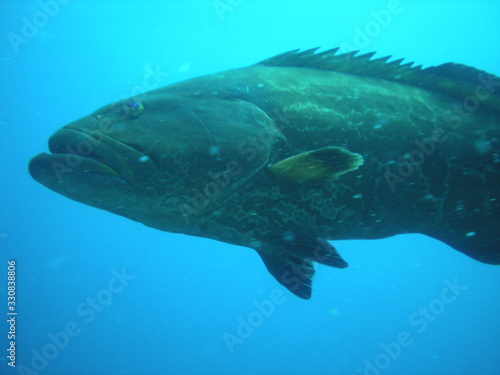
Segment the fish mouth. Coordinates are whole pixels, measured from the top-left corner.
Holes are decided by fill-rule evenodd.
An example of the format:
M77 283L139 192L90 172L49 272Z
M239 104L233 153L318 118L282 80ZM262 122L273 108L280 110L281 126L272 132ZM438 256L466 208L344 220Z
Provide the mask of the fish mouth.
M29 172L34 179L50 188L55 184L60 184L76 176L87 179L95 179L99 176L101 181L106 180L122 180L135 187L143 187L153 180L157 173L157 168L154 162L149 156L132 145L127 144L108 135L100 132L88 132L73 128L65 127L54 133L49 140L49 150L51 154L43 153L36 156L30 161Z

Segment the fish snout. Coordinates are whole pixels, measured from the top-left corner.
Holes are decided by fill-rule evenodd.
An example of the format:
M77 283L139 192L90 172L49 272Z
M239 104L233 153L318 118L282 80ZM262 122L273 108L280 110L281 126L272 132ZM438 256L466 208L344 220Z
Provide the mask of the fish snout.
M55 132L49 139L49 151L53 154L48 156L63 161L63 166L79 172L89 174L96 173L101 174L105 173L118 176L133 186L142 187L150 183L157 175L157 168L153 160L145 153L134 147L99 131L87 131L66 127Z

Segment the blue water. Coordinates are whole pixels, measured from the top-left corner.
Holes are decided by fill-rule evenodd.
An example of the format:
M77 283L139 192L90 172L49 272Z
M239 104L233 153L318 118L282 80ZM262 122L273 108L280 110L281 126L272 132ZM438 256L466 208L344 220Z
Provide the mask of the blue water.
M389 54L428 66L450 61L462 63L500 75L500 3L496 1L255 1L251 0L143 1L4 1L0 2L0 143L1 147L0 268L0 374L86 375L191 374L291 374L499 375L500 371L500 274L497 267L480 263L435 240L414 234L374 241L344 241L334 244L351 266L343 271L318 265L312 300L304 301L287 292L269 275L255 251L209 240L161 232L62 197L32 180L27 171L28 159L47 148L47 139L55 130L101 106L145 90L203 74L248 65L290 49L340 46L378 52L380 57ZM17 262L15 369L8 365L7 265L9 259Z

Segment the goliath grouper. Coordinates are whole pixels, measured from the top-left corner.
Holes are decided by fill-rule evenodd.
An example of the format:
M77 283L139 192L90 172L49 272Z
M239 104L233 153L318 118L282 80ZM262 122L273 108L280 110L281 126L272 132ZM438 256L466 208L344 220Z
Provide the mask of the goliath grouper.
M342 269L348 265L327 240L374 239L406 233L421 233L439 240L481 262L500 264L500 78L461 64L449 63L424 69L385 58L372 59L373 53L362 55L355 53L336 54L337 49L319 53L313 50L284 53L251 66L183 81L109 105L58 130L49 140L50 154L42 153L31 160L29 169L33 178L50 189L74 200L115 213L160 230L209 238L255 249L276 280L302 299L310 298L314 262Z

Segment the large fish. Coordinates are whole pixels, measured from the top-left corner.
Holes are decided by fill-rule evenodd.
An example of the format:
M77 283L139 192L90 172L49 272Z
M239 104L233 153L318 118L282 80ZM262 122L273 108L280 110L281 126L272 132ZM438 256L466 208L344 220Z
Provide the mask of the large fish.
M51 154L43 153L30 160L29 169L33 178L47 187L74 200L112 212L160 230L209 238L255 249L276 280L301 298L310 298L314 262L340 268L348 266L327 240L381 238L406 233L421 233L437 239L481 262L500 264L500 78L465 65L450 63L424 69L385 58L372 59L373 54L336 54L337 49L319 53L313 49L284 53L251 66L183 81L109 105L58 130L48 141Z

